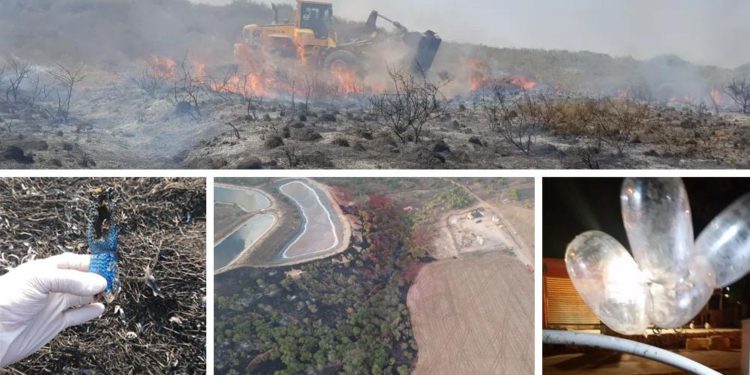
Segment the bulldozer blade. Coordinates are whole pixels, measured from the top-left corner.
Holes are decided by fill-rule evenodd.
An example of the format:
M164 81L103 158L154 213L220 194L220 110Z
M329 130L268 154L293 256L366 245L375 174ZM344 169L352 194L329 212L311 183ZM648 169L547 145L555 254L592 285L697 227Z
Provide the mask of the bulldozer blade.
M429 30L421 35L417 44L416 54L412 62L411 68L414 73L425 74L431 67L433 63L441 44L442 39L432 31Z

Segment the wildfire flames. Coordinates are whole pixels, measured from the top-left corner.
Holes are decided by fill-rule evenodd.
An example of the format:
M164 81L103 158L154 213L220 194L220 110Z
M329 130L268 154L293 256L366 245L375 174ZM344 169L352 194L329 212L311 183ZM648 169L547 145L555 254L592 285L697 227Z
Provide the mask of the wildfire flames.
M176 78L176 69L177 65L175 61L171 59L166 57L156 56L151 56L147 61L150 73L155 76L166 80L170 80Z
M331 73L338 83L340 90L344 94L360 94L364 93L363 86L360 82L357 72L352 69L340 68L332 69Z
M536 86L536 82L534 82L522 76L516 76L511 79L511 83L525 90L529 90L534 88Z
M710 90L710 95L713 102L718 105L723 105L725 102L725 98L721 91L715 88L714 88Z
M212 77L208 74L206 64L194 61L179 63L170 58L161 56L152 56L146 60L149 72L154 76L167 81L183 80L187 76L194 83L216 92L230 93L242 96L275 97L294 94L299 96L308 95L312 89L316 94L337 95L370 94L383 92L386 88L378 83L366 84L364 79L353 69L346 67L338 67L328 72L319 72L303 64L284 68L283 66L266 64L265 59L261 58L243 58L240 68L243 72L221 77ZM253 56L250 50L240 50L241 56ZM299 49L300 56L304 56L304 49Z
M471 91L478 91L490 87L508 85L512 85L524 90L529 90L534 89L537 85L537 83L525 77L520 75L509 77L493 77L490 71L489 65L485 62L478 59L471 58L466 60L466 65L469 70L469 84Z
M253 96L270 97L272 94L269 88L274 87L274 81L271 79L254 73L250 73L245 75L234 75L230 77L224 82L213 82L208 85L213 91L236 94L244 97Z

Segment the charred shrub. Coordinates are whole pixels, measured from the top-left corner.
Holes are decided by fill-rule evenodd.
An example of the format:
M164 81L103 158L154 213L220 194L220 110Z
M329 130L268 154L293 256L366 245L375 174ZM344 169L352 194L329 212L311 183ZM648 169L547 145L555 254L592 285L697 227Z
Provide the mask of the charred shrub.
M729 97L734 101L739 108L742 113L746 114L750 114L750 80L746 77L742 79L736 79L731 82L728 86L726 92Z
M239 169L262 169L262 163L260 159L256 157L250 156L242 159L237 163L236 168Z
M476 136L473 136L469 138L468 142L479 146L484 146L484 145L480 138Z
M500 87L496 87L491 97L483 100L483 111L488 122L490 131L496 133L523 153L528 155L531 151L532 146L535 141L540 124L535 116L536 112L536 104L531 96L524 92L523 98L516 100L511 100L506 97L504 90Z
M280 136L274 135L267 138L264 143L264 147L267 149L274 149L280 147L284 145L284 141L283 140Z
M336 122L337 120L336 115L333 113L325 113L321 115L320 114L319 120L323 122Z
M433 147L433 152L438 153L448 153L452 152L448 144L443 140L440 140L434 144Z
M17 146L9 146L4 150L2 154L3 158L8 160L12 160L22 164L30 164L34 163L33 154L26 155L23 149Z
M437 86L423 79L419 79L407 72L388 69L394 89L392 91L370 98L370 102L378 122L387 128L403 143L413 142L420 143L424 128L429 121L438 117L444 110L444 102Z
M323 153L319 151L315 151L311 153L303 155L301 158L301 164L308 168L317 169L331 169L336 168L334 164L328 156Z
M372 132L365 129L359 129L359 128L356 130L356 134L360 137L367 140L371 140L373 139L373 135Z
M342 147L350 147L350 145L349 141L345 138L341 137L336 137L332 142L334 145Z
M291 128L291 138L298 141L316 141L322 139L321 134L314 130L307 128L303 128L299 129L295 128Z

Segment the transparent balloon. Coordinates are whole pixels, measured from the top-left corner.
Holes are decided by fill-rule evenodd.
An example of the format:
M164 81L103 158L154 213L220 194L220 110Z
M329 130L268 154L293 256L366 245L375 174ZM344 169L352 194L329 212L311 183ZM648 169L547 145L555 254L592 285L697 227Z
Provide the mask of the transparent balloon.
M699 313L709 300L715 287L715 278L712 268L703 257L696 257L691 260L690 270L686 276L669 283L657 283L653 282L649 284L649 303L647 311L651 323L662 328L679 328L690 322Z
M583 299L604 324L622 334L641 334L645 332L649 324L646 308L649 303L646 281L634 260L624 247L615 239L606 233L598 231L588 231L579 235L567 246L565 258L567 270L574 285Z
M679 280L685 280L688 276L694 244L694 239L689 201L683 182L678 178L626 178L621 189L621 199L622 215L633 257L649 281L672 285Z
M734 202L709 223L699 236L696 243L696 254L706 258L716 274L716 287L725 287L737 281L750 271L750 194L746 194Z

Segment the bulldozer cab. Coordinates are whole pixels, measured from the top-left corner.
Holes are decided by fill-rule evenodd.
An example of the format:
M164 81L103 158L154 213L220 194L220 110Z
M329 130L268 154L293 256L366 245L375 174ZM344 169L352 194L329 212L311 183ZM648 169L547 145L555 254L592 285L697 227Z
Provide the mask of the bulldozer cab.
M326 3L303 1L298 1L297 8L297 28L312 30L316 39L327 39L330 33L333 20L333 12L331 3Z

